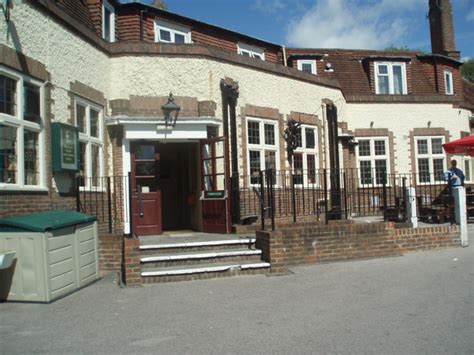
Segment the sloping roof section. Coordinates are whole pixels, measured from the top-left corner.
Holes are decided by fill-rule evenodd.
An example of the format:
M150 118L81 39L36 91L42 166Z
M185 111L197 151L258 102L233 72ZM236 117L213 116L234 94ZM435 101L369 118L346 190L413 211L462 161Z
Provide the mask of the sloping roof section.
M76 18L80 21L90 29L96 31L95 25L91 15L90 6L88 6L88 2L84 0L57 0L56 4L65 11L69 15Z
M437 61L443 61L455 67L459 67L459 62L449 57L428 55L413 51L368 50L349 49L291 48L286 48L289 64L295 59L312 56L323 62L322 67L330 63L332 71L318 71L318 75L334 78L338 80L345 95L349 97L373 95L375 90L374 86L374 71L373 62L378 61L396 61L408 63L406 72L408 84L408 93L420 96L432 96L437 95L435 80L433 74L433 61L435 56Z

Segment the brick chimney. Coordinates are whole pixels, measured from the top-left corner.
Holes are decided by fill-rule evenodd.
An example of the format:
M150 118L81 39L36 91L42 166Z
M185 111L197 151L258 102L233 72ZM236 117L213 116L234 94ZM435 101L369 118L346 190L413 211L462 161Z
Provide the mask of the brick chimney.
M433 54L439 54L451 57L456 59L460 59L460 52L456 50L453 21L452 9L450 0L429 0L429 15L431 39L432 51Z

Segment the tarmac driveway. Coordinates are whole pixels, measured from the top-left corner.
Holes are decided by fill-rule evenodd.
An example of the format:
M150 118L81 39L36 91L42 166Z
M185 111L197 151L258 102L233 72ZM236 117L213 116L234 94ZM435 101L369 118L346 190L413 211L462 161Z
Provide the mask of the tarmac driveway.
M293 268L293 274L282 276L255 276L164 284L134 289L119 289L110 277L51 304L34 304L6 303L0 304L0 354L41 352L46 353L196 353L204 354L241 353L428 353L474 354L474 246L469 247L413 254L401 257L317 265Z

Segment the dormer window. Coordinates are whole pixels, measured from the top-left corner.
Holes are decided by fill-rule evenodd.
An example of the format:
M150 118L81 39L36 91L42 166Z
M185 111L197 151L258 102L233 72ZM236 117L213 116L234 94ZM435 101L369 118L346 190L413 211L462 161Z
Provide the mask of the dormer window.
M312 74L317 75L316 62L315 60L298 60L297 62L297 66L298 70Z
M406 74L406 67L405 63L391 62L375 62L375 82L376 94L385 95L407 95Z
M155 42L172 43L183 44L187 43L191 43L191 31L189 28L172 23L156 19L155 22Z
M107 0L103 0L102 13L102 35L103 39L109 42L115 42L115 9Z
M454 94L453 83L453 75L451 71L450 70L446 70L444 71L445 85L445 91L446 95L452 95Z
M249 57L253 58L257 58L261 60L265 60L265 56L264 51L262 48L256 47L241 43L238 43L237 48L238 46L238 54Z

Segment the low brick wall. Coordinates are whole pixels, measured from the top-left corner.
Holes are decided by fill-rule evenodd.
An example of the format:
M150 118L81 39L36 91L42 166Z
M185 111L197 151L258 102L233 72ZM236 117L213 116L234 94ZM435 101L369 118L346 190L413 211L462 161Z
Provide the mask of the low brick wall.
M99 234L98 243L99 269L101 276L111 272L120 272L122 267L123 249L123 242L124 238L123 235Z
M370 223L368 224L341 224L327 225L319 224L285 227L273 232L263 231L257 231L256 247L262 250L262 259L270 263L272 272L284 272L288 266L324 262L402 255L409 252L461 246L459 226L442 226L418 228L406 228L396 229L394 223Z
M124 255L125 267L124 269L125 275L124 279L126 286L142 286L141 267L140 260L139 239L125 238L124 241Z

